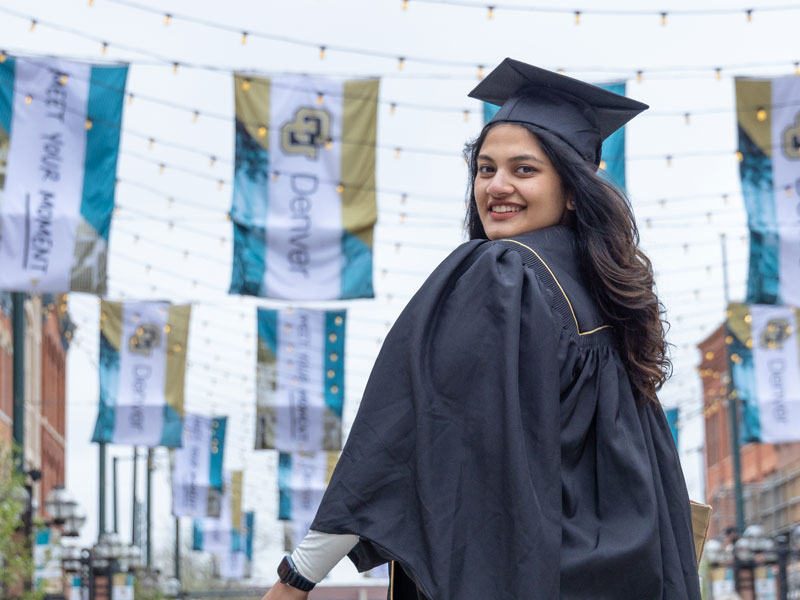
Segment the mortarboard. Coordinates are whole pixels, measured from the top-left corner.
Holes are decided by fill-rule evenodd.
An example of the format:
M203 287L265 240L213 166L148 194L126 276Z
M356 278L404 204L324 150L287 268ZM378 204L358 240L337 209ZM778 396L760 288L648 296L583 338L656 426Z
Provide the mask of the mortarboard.
M501 107L490 123L501 121L526 123L550 133L565 142L585 160L599 166L602 141L649 106L645 104L573 78L527 64L507 57L470 92L469 96Z

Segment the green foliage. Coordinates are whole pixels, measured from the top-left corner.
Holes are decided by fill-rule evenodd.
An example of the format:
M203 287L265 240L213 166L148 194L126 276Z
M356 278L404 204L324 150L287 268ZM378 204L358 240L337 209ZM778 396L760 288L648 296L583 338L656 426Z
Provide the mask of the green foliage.
M26 538L23 517L27 503L25 484L25 475L16 468L15 454L9 444L0 441L0 598L19 598L23 600L35 600L42 597L42 593L24 590L26 583L32 581L34 569L31 540Z

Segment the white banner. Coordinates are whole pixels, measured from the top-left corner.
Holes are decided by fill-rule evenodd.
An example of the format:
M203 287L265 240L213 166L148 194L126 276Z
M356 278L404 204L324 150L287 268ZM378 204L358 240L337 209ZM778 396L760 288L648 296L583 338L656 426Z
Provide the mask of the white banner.
M0 265L0 288L19 290L33 289L39 292L63 292L69 290L76 234L80 219L86 149L86 127L91 65L50 59L46 60L18 58L15 65L11 131L4 195L0 204Z
M771 118L772 164L776 219L780 237L779 264L780 296L784 304L800 304L800 147L796 144L800 136L800 77L780 77L772 80L772 111Z
M208 513L208 494L210 483L211 442L212 434L212 418L207 416L184 414L182 447L175 449L175 460L172 476L173 500L173 516L191 516L197 518L205 517Z
M792 308L782 306L752 305L750 309L752 318L753 359L756 383L756 397L758 403L761 441L765 443L780 443L800 440L800 358L798 354L797 322Z
M327 486L328 458L328 453L320 452L312 454L306 454L296 453L291 456L291 469L288 475L291 512L290 516L291 520L312 521L315 516Z
M156 446L161 442L165 402L165 375L166 371L168 303L156 302L124 303L120 348L119 385L114 426L114 443L134 443L139 445Z
M278 358L276 401L276 449L283 451L316 451L323 448L324 432L323 428L324 398L325 346L325 311L295 309L278 312Z
M216 554L227 554L231 552L233 540L232 511L232 472L225 472L223 476L224 482L224 490L222 498L219 518L206 518L202 520L203 526L203 550L212 552Z
M341 293L342 249L342 208L337 186L341 177L341 147L343 104L343 83L325 78L312 78L305 76L283 76L271 78L270 99L270 169L285 176L270 178L266 220L268 230L266 252L266 296L271 297L301 299L336 299Z

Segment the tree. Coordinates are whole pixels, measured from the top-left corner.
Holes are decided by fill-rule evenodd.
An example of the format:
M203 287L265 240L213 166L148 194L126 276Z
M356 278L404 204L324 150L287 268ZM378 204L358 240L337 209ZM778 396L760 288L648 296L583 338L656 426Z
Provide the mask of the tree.
M32 581L34 570L31 539L25 532L24 516L27 506L28 498L25 486L25 475L16 466L15 454L10 444L0 441L0 598L20 598L24 600L34 600L42 597L42 593L25 590L26 584Z

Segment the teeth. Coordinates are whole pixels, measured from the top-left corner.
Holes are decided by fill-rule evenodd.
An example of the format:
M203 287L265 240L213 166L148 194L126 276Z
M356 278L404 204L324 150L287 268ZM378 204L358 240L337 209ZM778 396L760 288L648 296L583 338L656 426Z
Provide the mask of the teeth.
M522 208L518 206L512 205L496 205L491 208L491 212L499 213L514 212L518 212L522 210Z

